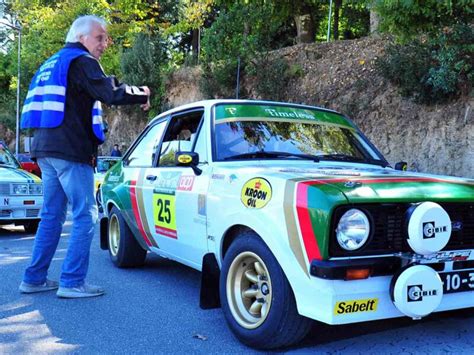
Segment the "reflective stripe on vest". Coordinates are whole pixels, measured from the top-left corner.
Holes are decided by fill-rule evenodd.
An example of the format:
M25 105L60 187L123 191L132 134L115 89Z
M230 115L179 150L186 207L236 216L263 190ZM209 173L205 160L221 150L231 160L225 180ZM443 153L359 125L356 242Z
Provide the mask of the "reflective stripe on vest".
M95 101L92 111L92 125L93 131L95 135L100 142L101 143L105 142L106 137L105 136L104 127L102 117L102 106L100 101Z
M63 48L47 60L39 69L33 78L23 107L21 119L21 128L52 128L60 126L63 121L66 97L67 81L67 76L70 64L75 59L80 56L89 55L87 51L77 48ZM105 141L105 135L103 130L102 117L102 111L100 101L95 101L92 111L92 130L101 144Z

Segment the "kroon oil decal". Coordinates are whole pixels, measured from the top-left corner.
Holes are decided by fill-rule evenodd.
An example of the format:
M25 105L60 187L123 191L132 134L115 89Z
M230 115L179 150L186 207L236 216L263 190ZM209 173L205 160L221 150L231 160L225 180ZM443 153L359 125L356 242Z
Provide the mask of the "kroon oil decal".
M247 181L243 186L241 192L241 200L244 205L248 208L252 208L259 209L264 207L271 200L272 194L272 188L270 184L266 179L262 178L254 178Z

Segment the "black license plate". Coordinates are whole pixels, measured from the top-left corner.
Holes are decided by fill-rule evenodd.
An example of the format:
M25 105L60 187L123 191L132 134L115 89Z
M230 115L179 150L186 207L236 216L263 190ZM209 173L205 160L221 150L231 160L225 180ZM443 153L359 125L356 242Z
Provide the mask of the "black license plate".
M474 291L474 270L461 270L463 271L448 272L439 274L443 282L443 291L446 295L446 293L452 293L468 291Z

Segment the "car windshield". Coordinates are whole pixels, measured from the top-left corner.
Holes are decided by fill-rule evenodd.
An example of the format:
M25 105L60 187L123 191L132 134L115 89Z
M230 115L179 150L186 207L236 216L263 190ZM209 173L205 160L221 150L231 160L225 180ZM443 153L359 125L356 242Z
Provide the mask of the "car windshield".
M220 119L218 111L215 122L215 144L216 160L221 161L253 159L287 159L320 161L325 160L359 162L386 166L388 164L383 159L342 116L331 113L335 117L335 121L304 118L300 119L260 116L256 117L228 118L231 114L223 113L224 119ZM298 115L298 110L292 110L297 112L293 115Z
M4 144L0 142L0 166L6 166L10 167L19 168L20 167L18 162L10 151L8 150Z
M121 159L111 158L101 158L99 157L97 161L97 172L101 173L105 173L107 171L119 161Z

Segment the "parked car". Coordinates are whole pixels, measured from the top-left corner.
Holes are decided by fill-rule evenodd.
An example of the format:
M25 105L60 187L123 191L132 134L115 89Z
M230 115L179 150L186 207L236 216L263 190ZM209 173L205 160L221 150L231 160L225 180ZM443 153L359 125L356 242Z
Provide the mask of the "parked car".
M0 140L0 225L6 225L13 224L23 226L27 233L36 233L37 228L40 220L40 212L43 201L43 188L41 178L22 169L20 164L13 154L9 150L4 142Z
M100 211L102 211L101 201L101 197L99 191L99 189L104 179L106 172L121 159L120 157L104 156L99 156L96 161L96 165L94 169L95 192L96 200L98 206Z
M17 154L17 158L20 163L22 169L23 169L41 178L41 170L38 164L33 160L32 159L29 154Z
M101 188L105 216L101 221L101 247L108 250L112 262L119 267L142 266L149 251L202 271L200 302L202 308L222 307L228 325L237 338L249 346L266 349L287 346L299 341L307 334L313 320L333 325L407 316L417 320L434 312L474 307L474 180L394 170L382 155L350 120L337 112L310 106L261 101L209 100L182 106L161 114L151 121L124 156L107 174Z

